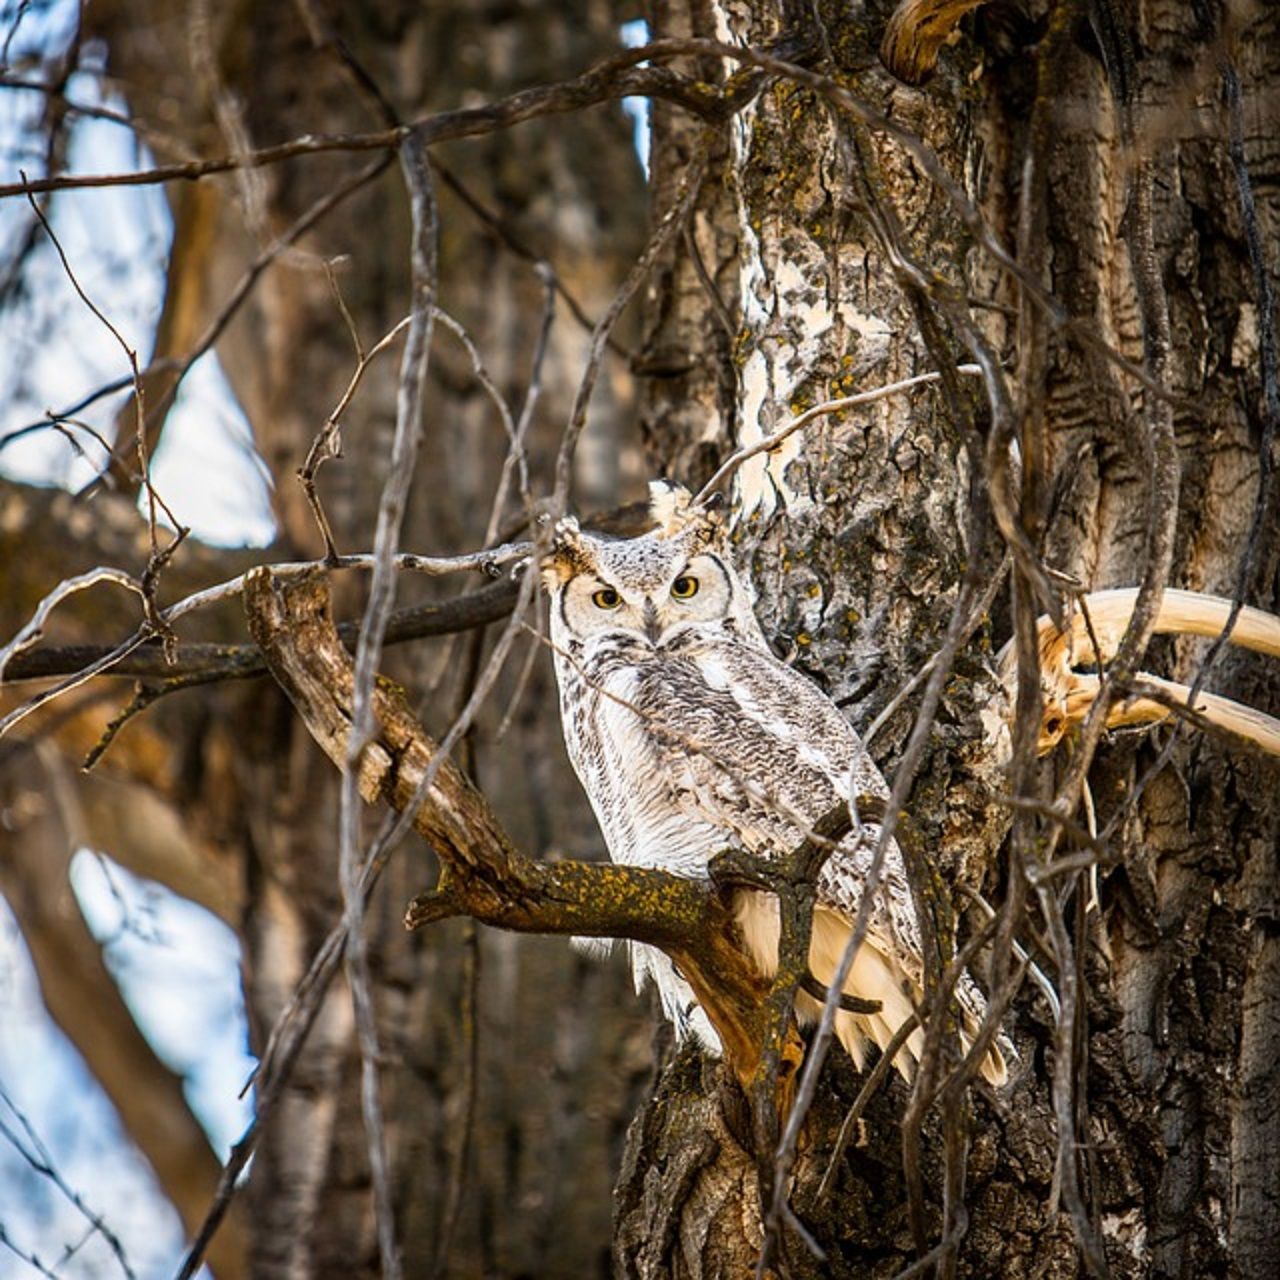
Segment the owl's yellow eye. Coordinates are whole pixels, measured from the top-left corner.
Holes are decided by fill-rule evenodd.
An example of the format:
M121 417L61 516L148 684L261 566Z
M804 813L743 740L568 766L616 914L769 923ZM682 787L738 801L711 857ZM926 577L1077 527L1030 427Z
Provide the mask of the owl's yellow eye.
M681 575L674 580L671 587L671 595L677 599L687 600L695 596L699 588L699 579L690 575Z
M621 602L621 597L615 589L605 587L594 592L591 598L594 604L599 608L605 610L611 610L617 608Z

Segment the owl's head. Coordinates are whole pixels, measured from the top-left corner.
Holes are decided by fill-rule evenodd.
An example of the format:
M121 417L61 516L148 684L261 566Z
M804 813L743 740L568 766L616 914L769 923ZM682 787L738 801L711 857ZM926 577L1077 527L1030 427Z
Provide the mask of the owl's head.
M583 531L571 517L557 523L551 547L542 564L543 581L552 598L551 618L552 638L558 647L576 651L606 642L640 642L652 648L667 646L680 637L714 630L754 638L759 634L747 586L736 573L729 556L723 514L717 506L695 506L687 491L663 481L650 485L650 514L657 528L636 538L608 538Z

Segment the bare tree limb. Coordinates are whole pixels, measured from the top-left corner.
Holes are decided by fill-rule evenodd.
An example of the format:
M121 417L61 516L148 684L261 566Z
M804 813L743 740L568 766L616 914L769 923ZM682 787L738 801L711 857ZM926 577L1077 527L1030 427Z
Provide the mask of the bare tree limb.
M101 672L112 677L186 681L206 683L266 675L267 666L255 644L233 645L194 642L178 644L170 663L157 645L145 644ZM516 581L505 579L446 602L408 607L395 611L388 620L384 641L389 646L432 636L452 634L497 621L511 612L519 589ZM26 650L12 657L5 668L4 684L46 679L78 672L114 652L110 646L68 645ZM359 624L349 621L338 624L338 633L349 648L355 647Z
M622 51L571 81L526 90L489 105L439 113L411 124L365 133L304 136L244 153L154 167L149 170L111 174L49 176L0 185L0 197L109 186L151 185L178 180L190 181L247 167L258 168L301 156L323 153L397 149L411 130L418 131L424 146L485 134L549 114L563 113L632 95L663 97L711 119L719 114L720 96L713 87L695 82L660 67L640 67L635 65L665 51L659 45Z

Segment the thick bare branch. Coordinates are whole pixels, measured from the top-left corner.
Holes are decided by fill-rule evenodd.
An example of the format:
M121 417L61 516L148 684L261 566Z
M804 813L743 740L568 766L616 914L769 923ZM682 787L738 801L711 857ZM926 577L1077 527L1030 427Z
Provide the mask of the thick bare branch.
M178 644L169 662L158 645L143 645L102 673L115 677L208 682L256 677L267 673L267 666L256 646L192 642ZM513 580L501 580L446 602L406 607L392 613L383 643L390 645L468 630L494 622L510 613L519 588ZM101 660L114 650L106 645L65 645L30 650L14 655L5 669L5 684L43 679L75 673ZM338 623L338 633L349 648L354 646L359 625L355 622Z

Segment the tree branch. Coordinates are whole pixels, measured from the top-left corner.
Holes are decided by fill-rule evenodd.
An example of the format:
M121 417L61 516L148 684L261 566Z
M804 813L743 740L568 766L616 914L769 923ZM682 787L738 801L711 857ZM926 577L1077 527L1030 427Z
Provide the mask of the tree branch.
M717 118L724 108L717 90L660 67L639 67L634 64L669 51L662 45L624 50L571 80L527 89L489 104L437 113L409 125L362 133L310 134L244 153L153 167L148 170L110 174L60 175L0 184L0 199L15 195L34 195L53 191L109 186L149 185L178 180L196 180L215 174L275 164L300 156L329 152L394 151L411 131L418 131L423 145L482 135L549 114L559 114L633 95L668 99L703 117ZM672 41L670 52L679 52L680 41Z
M163 680L182 680L185 686L266 675L269 667L256 646L193 642L178 644L170 662L157 644L143 645L102 673L108 676ZM391 614L384 641L387 645L468 630L494 622L510 614L519 588L513 580L501 580L447 602L406 607ZM4 684L62 676L78 672L115 651L110 645L65 645L18 651L3 668ZM337 625L338 634L348 647L354 647L359 623L348 620Z

